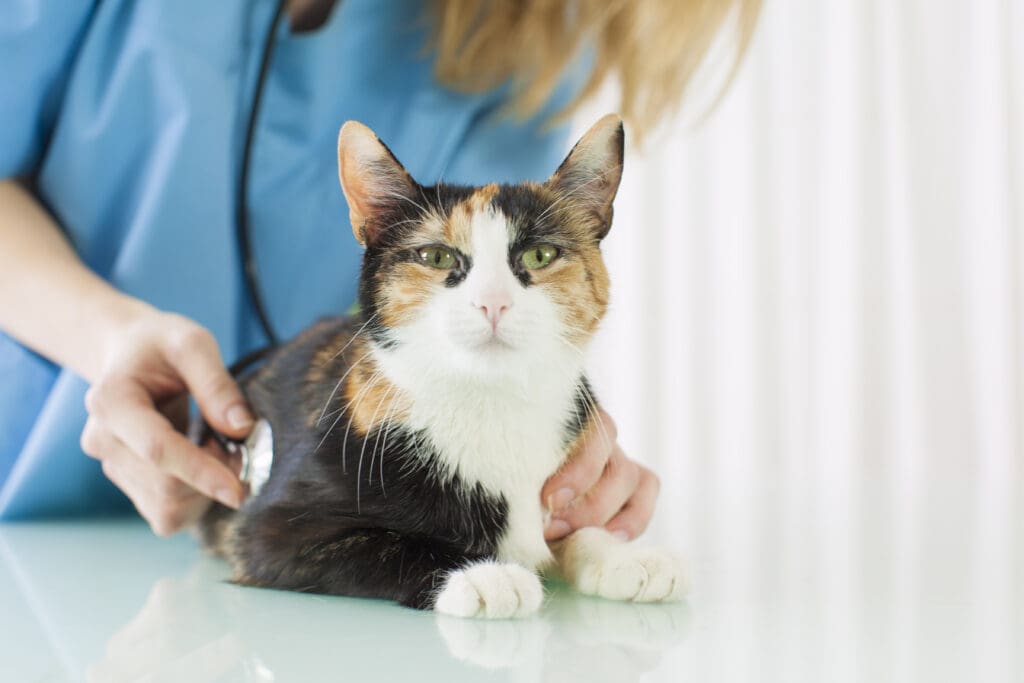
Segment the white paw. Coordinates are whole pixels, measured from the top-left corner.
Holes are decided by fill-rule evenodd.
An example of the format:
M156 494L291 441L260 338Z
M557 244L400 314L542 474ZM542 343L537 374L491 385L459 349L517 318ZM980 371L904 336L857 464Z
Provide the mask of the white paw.
M577 569L575 584L582 593L599 596L609 599L642 602L672 602L681 600L686 593L687 583L681 560L669 552L659 548L639 548L624 544L603 552L583 563Z
M491 562L483 562L452 572L436 598L435 609L439 613L462 617L475 617L496 619L528 616L537 612L543 599L543 588L536 574L516 564L502 564Z

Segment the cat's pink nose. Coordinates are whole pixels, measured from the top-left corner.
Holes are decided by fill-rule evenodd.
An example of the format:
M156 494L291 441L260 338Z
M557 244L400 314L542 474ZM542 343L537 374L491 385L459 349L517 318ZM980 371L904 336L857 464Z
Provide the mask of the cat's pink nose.
M473 300L473 305L482 311L492 326L492 329L496 329L497 325L501 318L512 305L511 295L506 291L489 291L477 297Z

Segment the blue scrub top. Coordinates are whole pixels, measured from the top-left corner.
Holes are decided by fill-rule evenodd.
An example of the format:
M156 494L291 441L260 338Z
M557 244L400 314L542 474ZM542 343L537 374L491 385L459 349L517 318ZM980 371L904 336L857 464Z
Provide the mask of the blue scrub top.
M23 0L0 3L0 177L29 177L85 263L118 288L164 309L185 314L213 331L228 363L265 342L246 294L235 236L235 187L261 51L275 5L274 0L113 0L68 2ZM477 95L456 94L433 80L424 4L415 0L341 0L325 26L297 36L282 22L264 92L250 169L250 220L254 252L270 317L281 334L292 335L322 315L343 312L354 300L361 252L352 235L336 169L336 136L343 121L354 118L372 127L420 182L477 183L545 178L555 169L565 149L566 128L544 125L580 84L581 69L568 76L545 110L526 122L494 116L505 102L503 90ZM98 463L80 452L79 437L85 421L84 380L31 352L0 332L0 520L128 509L130 503L104 478Z

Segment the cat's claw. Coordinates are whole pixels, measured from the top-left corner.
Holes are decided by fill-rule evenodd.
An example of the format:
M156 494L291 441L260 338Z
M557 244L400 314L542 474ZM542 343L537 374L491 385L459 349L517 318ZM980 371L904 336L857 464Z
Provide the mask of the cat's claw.
M444 586L438 594L435 603L435 610L440 613L460 617L470 617L494 619L527 617L537 612L543 600L543 588L537 575L521 566L509 563L483 562L450 573Z

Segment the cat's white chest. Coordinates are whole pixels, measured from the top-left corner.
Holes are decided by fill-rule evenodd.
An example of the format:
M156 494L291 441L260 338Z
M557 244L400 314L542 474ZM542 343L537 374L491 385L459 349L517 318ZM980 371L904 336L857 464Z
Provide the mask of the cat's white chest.
M530 348L535 354L527 364L525 356L507 359L499 374L485 369L479 373L453 371L443 363L444 349L435 349L429 354L427 344L408 344L400 352L375 354L381 371L404 392L408 400L406 427L424 436L432 465L473 490L478 486L495 499L505 500L507 511L505 530L498 542L497 559L537 570L553 560L544 537L544 510L540 495L545 481L562 465L566 452L567 422L578 419L575 402L582 371L579 357L557 348Z
M468 390L457 398L418 406L410 416L410 424L424 430L441 464L466 485L472 487L478 484L491 495L502 498L508 505L506 527L498 546L498 559L515 563L537 570L553 559L543 537L544 515L540 492L545 481L562 463L565 453L565 426L562 417L571 403L571 393L567 391L555 392L531 401L491 395L487 392Z

